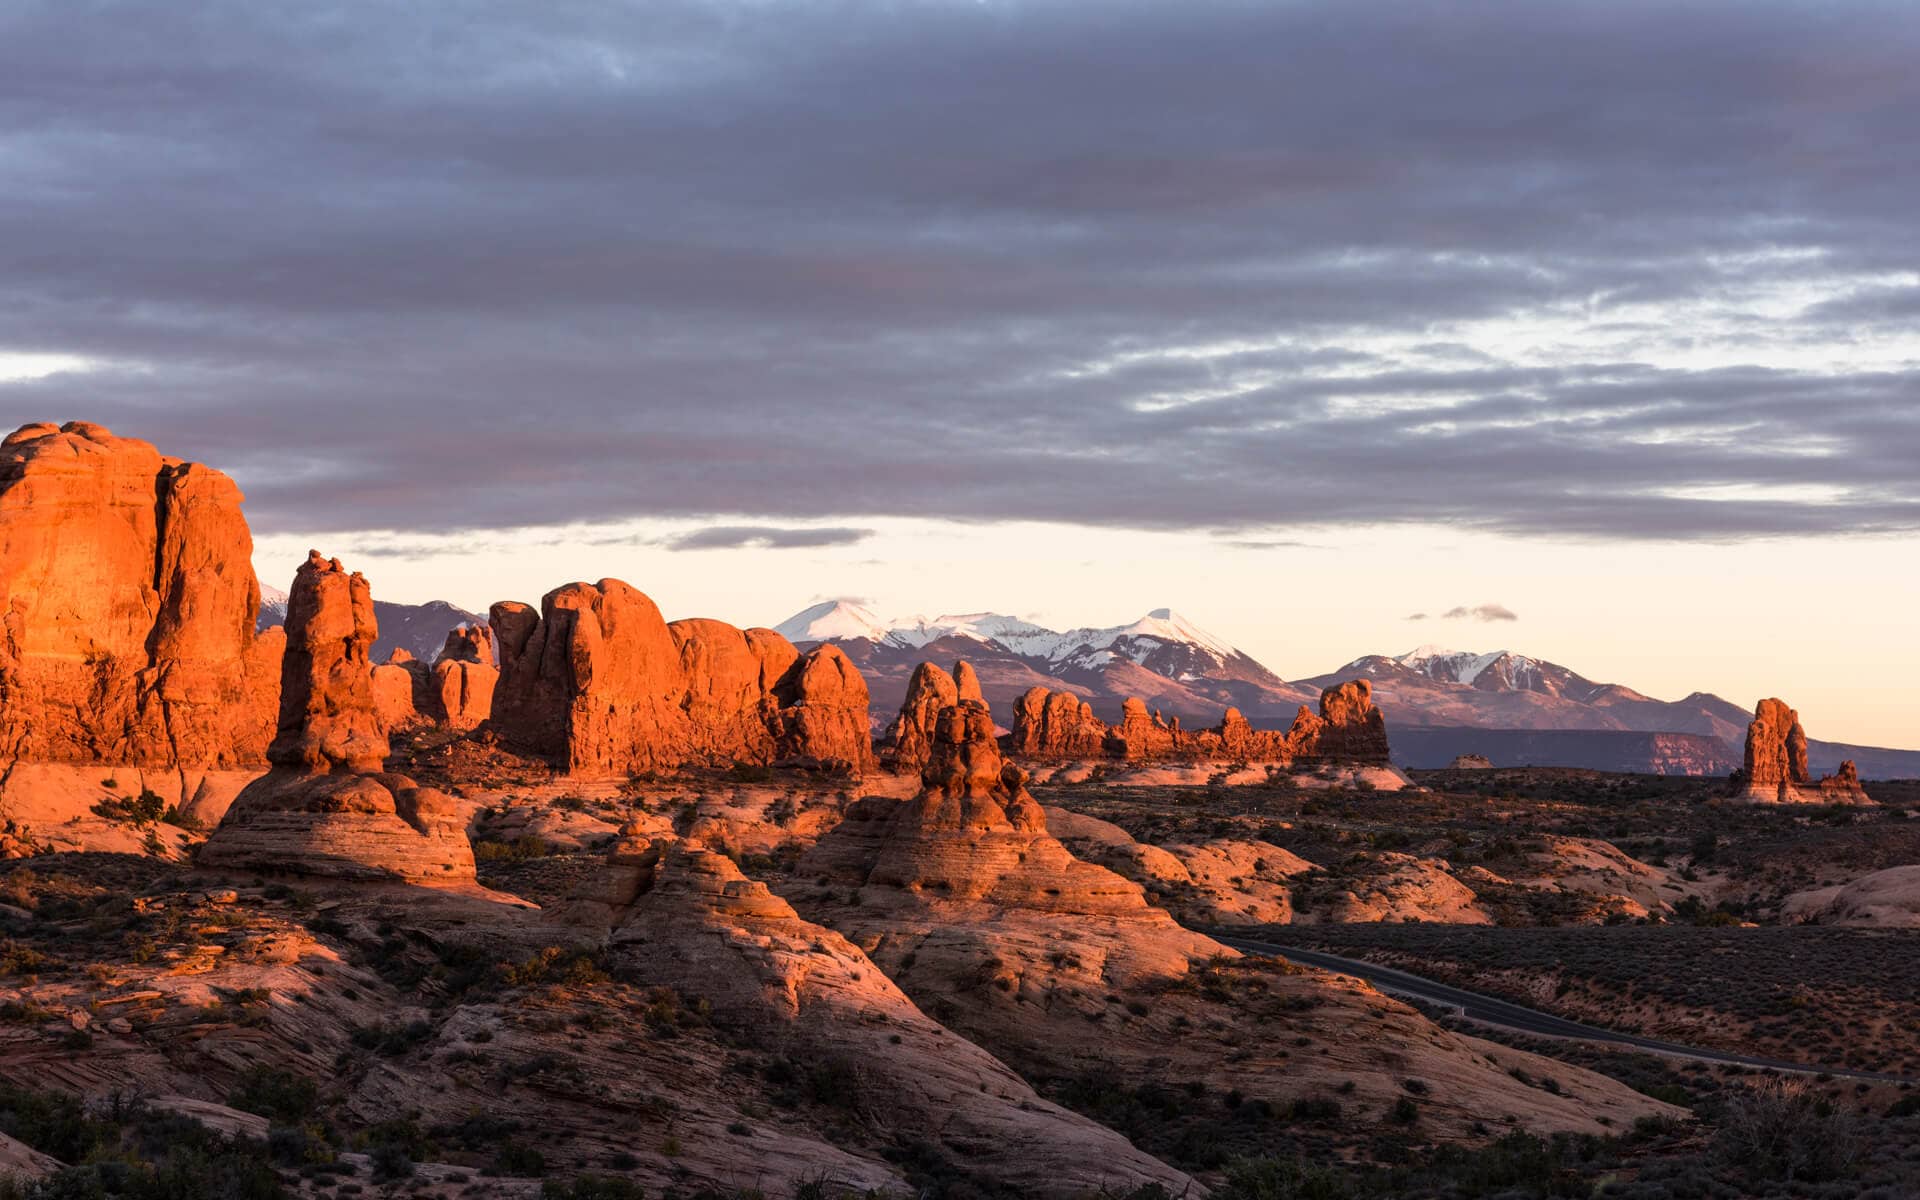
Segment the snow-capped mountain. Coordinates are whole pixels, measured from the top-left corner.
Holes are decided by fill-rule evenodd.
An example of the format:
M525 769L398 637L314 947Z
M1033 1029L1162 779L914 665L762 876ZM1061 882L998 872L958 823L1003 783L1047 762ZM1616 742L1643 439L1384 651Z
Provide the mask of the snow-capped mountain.
M257 621L257 628L262 629L284 624L287 612L288 594L285 590L262 583L260 586L261 600Z
M920 661L965 658L979 671L988 700L997 707L1036 685L1077 692L1099 708L1117 713L1120 701L1131 695L1188 720L1215 721L1228 705L1240 707L1250 715L1290 716L1308 694L1290 686L1250 656L1167 608L1157 609L1125 625L1054 630L1019 617L994 613L954 614L883 621L862 606L846 601L832 601L809 607L774 628L797 644L831 641L840 645L868 674L877 708L896 703L907 677Z
M1400 655L1367 655L1306 683L1324 685L1361 676L1373 681L1376 699L1391 722L1406 726L1472 726L1481 728L1622 730L1702 734L1733 743L1742 739L1749 714L1736 705L1704 692L1674 702L1660 701L1623 685L1597 682L1559 664L1506 650L1482 653L1428 645Z

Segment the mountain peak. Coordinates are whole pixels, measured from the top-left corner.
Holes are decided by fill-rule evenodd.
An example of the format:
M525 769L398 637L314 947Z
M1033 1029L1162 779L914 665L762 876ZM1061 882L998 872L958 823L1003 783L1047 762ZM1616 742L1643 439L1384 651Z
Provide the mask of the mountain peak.
M886 638L888 630L871 611L845 598L821 602L807 608L775 626L773 630L794 643L862 639L878 642Z

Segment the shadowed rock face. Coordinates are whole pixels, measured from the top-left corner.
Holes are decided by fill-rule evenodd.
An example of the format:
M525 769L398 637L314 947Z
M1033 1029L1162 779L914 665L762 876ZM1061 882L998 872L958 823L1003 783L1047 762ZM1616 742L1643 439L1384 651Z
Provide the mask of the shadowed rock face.
M864 771L872 766L865 682L837 647L820 647L804 655L770 629L741 630L712 619L666 623L647 596L615 579L572 584L548 593L537 616L523 604L497 603L491 613L502 673L492 698L491 726L504 740L576 774L601 776L695 765L786 763Z
M199 853L198 862L209 867L262 871L283 871L350 879L399 879L432 884L472 884L475 862L455 803L444 794L383 770L389 741L379 711L369 654L377 633L368 581L315 551L296 575L288 601L288 649L283 665L279 730L268 751L274 769L241 792Z
M1737 798L1764 803L1872 803L1859 784L1858 774L1851 761L1843 763L1838 773L1814 783L1810 776L1807 739L1796 712L1778 698L1760 700L1747 732L1743 765L1745 780Z
M161 456L148 442L115 436L101 425L25 425L0 443L0 735L0 759L177 767L246 767L261 764L274 725L281 641L278 632L254 633L260 591L251 565L252 541L240 509L242 494L229 477L201 465Z
M1176 718L1166 718L1135 697L1126 700L1120 723L1107 727L1077 695L1035 687L1017 701L1010 747L1015 754L1038 762L1107 757L1134 762L1226 760L1284 764L1327 762L1385 764L1390 756L1384 718L1371 699L1371 684L1365 680L1355 680L1324 690L1318 714L1302 706L1288 731L1254 730L1237 709L1228 708L1219 727L1186 731Z

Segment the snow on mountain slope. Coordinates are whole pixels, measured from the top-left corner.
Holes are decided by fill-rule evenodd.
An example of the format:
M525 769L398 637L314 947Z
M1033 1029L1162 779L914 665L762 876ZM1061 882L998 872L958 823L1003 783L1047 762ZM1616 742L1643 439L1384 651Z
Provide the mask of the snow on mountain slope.
M885 639L890 631L869 610L848 600L833 600L811 606L773 627L775 631L795 643L864 639L877 642Z
M1290 686L1250 656L1169 609L1161 607L1126 625L1053 630L1016 616L985 612L881 622L863 609L841 603L814 606L775 627L796 643L831 640L842 643L864 670L886 677L906 671L923 658L965 657L981 672L990 702L1010 702L1019 691L996 694L995 683L1061 687L1090 697L1098 708L1109 701L1114 713L1125 696L1140 696L1183 718L1216 721L1227 706L1240 707L1251 716L1290 714L1309 694Z
M263 629L284 624L287 612L288 594L285 590L262 583L260 587L261 595L261 602L257 620L257 628Z

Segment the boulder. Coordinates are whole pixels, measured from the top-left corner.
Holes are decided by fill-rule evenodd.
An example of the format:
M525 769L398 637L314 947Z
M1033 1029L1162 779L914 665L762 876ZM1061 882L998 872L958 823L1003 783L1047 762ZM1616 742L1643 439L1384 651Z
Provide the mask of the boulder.
M25 425L0 443L0 760L200 768L241 768L261 765L273 725L281 641L277 632L255 633L260 590L251 565L252 541L240 507L244 496L230 478L205 466L163 456L146 442L117 436L97 424Z

